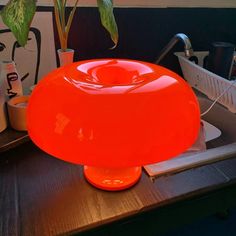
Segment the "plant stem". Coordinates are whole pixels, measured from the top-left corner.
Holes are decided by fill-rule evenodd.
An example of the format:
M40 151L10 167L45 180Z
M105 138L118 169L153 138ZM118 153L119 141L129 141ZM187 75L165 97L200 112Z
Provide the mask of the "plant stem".
M78 1L80 0L76 0L76 1L72 10L70 13L67 23L66 28L66 33L68 36L69 32L72 22L76 9L76 8L78 4Z
M63 38L61 26L60 19L59 10L59 6L57 0L54 0L54 11L56 24L59 38L61 46L62 47L63 42Z
M61 44L61 48L64 52L67 48L67 35L65 31L65 24L66 26L65 17L65 11L66 5L64 4L66 4L65 0L58 0L56 1L60 2L59 16L60 20L60 27L62 38Z
M67 0L54 0L55 17L57 29L59 37L61 47L62 51L66 51L67 47L68 40L68 36L69 32L72 22L76 9L77 5L79 0L76 0L73 8L71 11L67 22L66 23L65 14Z

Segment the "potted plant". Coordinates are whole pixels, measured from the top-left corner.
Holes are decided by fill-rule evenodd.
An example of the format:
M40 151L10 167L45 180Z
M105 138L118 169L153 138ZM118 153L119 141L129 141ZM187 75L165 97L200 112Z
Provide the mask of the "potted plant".
M9 0L9 1L0 13L3 21L10 29L16 38L19 44L24 47L26 45L28 37L30 25L34 16L36 9L36 0ZM54 12L57 30L58 32L61 48L59 51L61 53L71 51L67 48L68 46L68 37L70 29L76 9L79 0L75 0L74 5L67 19L65 13L67 5L67 0L54 0ZM118 40L118 32L116 22L113 13L113 5L112 0L97 0L97 5L99 10L101 22L102 24L110 34L111 38L114 43L114 48L117 44ZM62 64L64 63L62 60Z

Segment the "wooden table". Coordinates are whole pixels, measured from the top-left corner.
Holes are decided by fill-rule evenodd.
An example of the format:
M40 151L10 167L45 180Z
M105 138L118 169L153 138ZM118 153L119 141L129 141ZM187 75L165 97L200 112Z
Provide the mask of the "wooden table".
M11 128L7 128L7 129L1 132L0 135L0 153L8 150L24 143L30 140L28 135L26 131L17 131Z
M169 176L161 177L152 182L144 172L141 179L132 189L116 193L103 191L96 189L87 183L83 176L82 167L61 161L46 154L29 142L6 152L0 154L0 235L6 236L11 235L35 236L68 235L75 233L83 235L155 235L159 232L163 232L172 228L177 225L186 223L198 218L223 210L236 204L236 158L231 159Z

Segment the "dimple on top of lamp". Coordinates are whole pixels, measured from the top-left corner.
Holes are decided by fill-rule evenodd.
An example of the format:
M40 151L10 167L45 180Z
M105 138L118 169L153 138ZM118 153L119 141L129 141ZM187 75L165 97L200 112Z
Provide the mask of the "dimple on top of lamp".
M193 144L198 134L200 123L200 115L198 102L192 90L182 78L168 69L149 63L137 61L120 59L98 59L74 63L51 72L37 85L32 94L27 109L27 124L30 137L44 151L60 159L74 163L100 167L126 167L139 166L169 159L181 153Z

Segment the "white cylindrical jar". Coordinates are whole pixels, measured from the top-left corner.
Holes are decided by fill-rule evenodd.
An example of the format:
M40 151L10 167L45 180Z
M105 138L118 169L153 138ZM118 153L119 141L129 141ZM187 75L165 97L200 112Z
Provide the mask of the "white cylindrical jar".
M3 89L7 100L13 97L23 95L23 92L21 80L19 74L18 74L16 69L15 62L13 61L2 61L1 64L1 68L0 79L3 83Z

